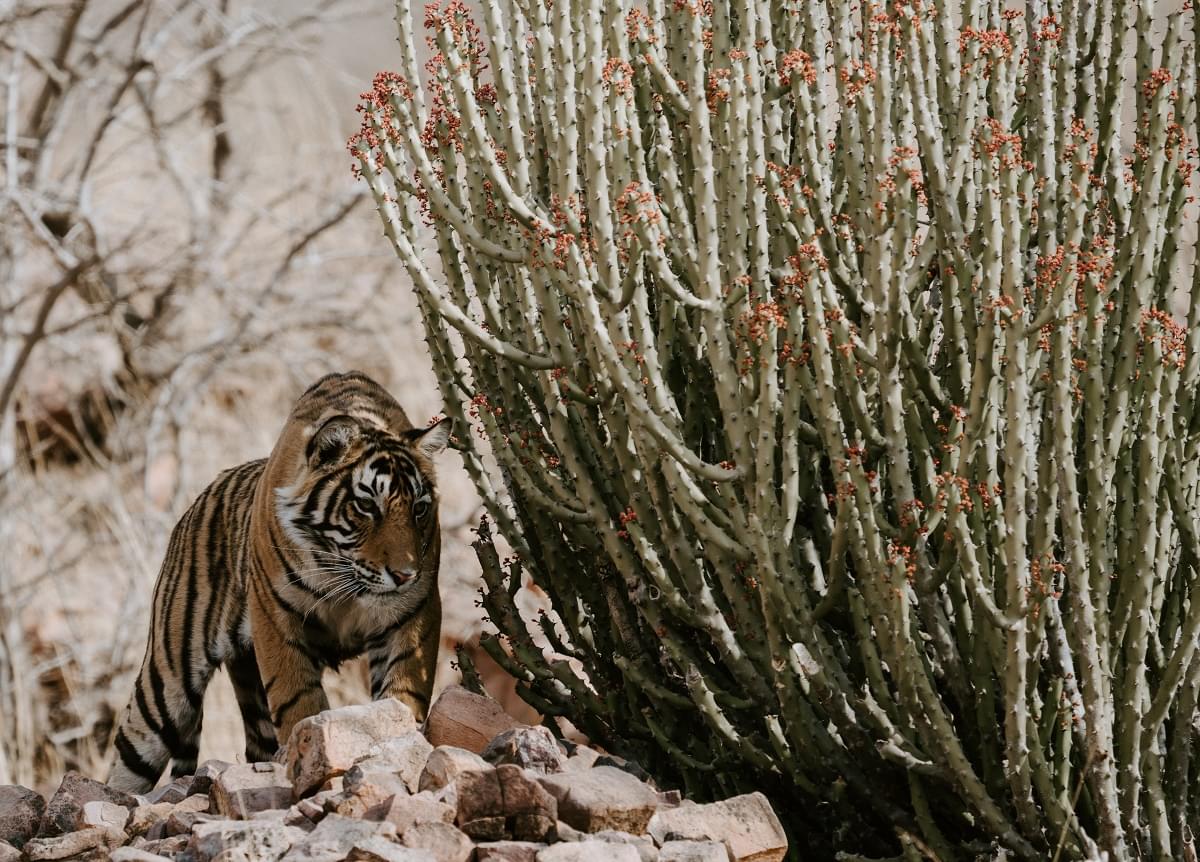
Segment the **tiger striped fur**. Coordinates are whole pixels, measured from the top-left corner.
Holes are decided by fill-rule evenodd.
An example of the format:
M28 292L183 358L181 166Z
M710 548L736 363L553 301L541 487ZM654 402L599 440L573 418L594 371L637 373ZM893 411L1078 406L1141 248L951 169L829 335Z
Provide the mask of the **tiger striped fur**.
M437 586L440 540L432 459L446 447L452 423L444 419L426 429L414 429L395 400L368 376L353 372L322 377L299 398L270 457L223 472L196 500L173 530L154 592L148 643L143 663L115 737L116 754L108 783L123 790L142 793L156 785L170 759L174 776L195 771L204 692L216 668L226 666L244 719L247 761L269 760L297 722L329 706L321 682L322 670L366 652L373 698L396 696L423 719L428 707L437 660L441 611Z

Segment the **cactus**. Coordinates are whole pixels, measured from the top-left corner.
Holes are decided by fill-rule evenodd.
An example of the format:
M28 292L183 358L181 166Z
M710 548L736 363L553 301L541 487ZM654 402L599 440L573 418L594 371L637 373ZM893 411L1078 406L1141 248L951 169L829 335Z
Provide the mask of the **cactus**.
M349 146L374 195L386 235L412 275L444 403L470 428L461 452L489 512L477 543L495 635L482 643L531 704L699 795L766 789L801 847L953 861L993 850L1023 859L1190 858L1200 810L1196 719L1200 685L1200 591L1197 264L1180 232L1195 220L1189 180L1196 161L1196 12L1169 15L1164 37L1152 35L1151 3L1029 1L1022 13L995 2L860 4L814 0L480 0L478 24L460 0L427 5L423 23L431 54L422 75L409 5L398 3L400 72L380 74L360 105L364 125ZM525 616L518 599L525 582L545 592L551 611Z

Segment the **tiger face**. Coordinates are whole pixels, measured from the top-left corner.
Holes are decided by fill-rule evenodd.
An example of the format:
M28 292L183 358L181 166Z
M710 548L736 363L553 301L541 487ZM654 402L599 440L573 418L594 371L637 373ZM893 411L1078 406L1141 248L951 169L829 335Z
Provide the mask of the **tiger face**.
M307 551L310 559L290 576L315 592L328 596L401 596L436 575L437 495L430 465L433 457L446 448L452 423L446 418L427 428L394 433L362 419L339 414L321 422L306 443L296 482L276 489L276 514L283 530L300 551Z

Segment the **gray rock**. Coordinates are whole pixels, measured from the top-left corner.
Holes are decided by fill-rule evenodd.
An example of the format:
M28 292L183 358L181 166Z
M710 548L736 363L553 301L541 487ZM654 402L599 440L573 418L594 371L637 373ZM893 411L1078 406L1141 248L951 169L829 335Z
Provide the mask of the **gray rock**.
M113 862L171 862L170 857L164 856L139 849L131 847L119 847L110 854L109 859Z
M584 832L597 832L603 830L616 830L639 834L643 833L658 804L657 792L627 772L610 766L598 766L586 771L546 776L540 779L542 784L557 800L559 819Z
M38 793L19 785L0 785L0 840L19 850L31 838L36 835L47 804Z
M456 812L455 808L437 799L433 793L427 791L410 796L396 796L387 802L368 811L365 815L367 819L390 822L401 836L413 824L421 822L430 822L453 823Z
M489 765L480 755L462 748L451 746L443 746L434 749L429 756L418 782L418 789L422 791L429 790L438 790L453 784L460 774L470 771L488 771Z
M26 843L23 849L26 856L33 862L47 862L47 860L59 860L81 855L93 851L106 851L120 846L126 839L125 832L102 827L91 827L61 835L35 838Z
M256 812L272 809L286 809L292 804L292 786L287 778L285 769L281 764L271 763L237 764L223 770L212 787L212 806L216 813L231 819L246 819Z
M500 734L492 740L482 754L485 760L495 765L510 764L542 773L556 773L562 771L566 755L549 729L543 726L530 727L518 727Z
M651 836L661 847L669 835L679 840L718 841L725 845L733 862L781 862L787 852L788 842L780 822L764 795L758 792L704 805L684 802L677 807L658 810L646 828Z
M436 858L429 851L404 847L388 839L373 836L356 843L346 858L346 862L436 862Z
M306 838L294 844L283 858L283 862L341 862L357 843L372 837L390 839L396 836L395 828L391 823L362 821L331 814L326 816Z
M221 853L229 851L232 857L260 862L276 862L286 854L292 845L307 838L307 833L295 827L272 821L250 821L225 820L198 824L187 844L187 851L196 862L209 862Z
M219 760L211 759L200 764L188 788L190 794L209 794L213 784L222 772L234 764Z
M658 858L658 849L652 840L642 835L634 835L627 832L612 830L604 830L587 836L589 839L606 841L611 843L628 844L636 849L642 862L655 862Z
M0 862L19 862L22 857L22 852L6 841L0 840Z
M367 756L359 760L344 776L344 788L353 791L351 785L353 773L388 773L399 776L404 782L410 792L417 792L428 759L433 751L433 747L419 731L413 730L373 746Z
M636 849L629 845L590 840L577 842L553 844L538 852L535 862L639 862L639 857Z
M660 849L658 855L659 862L730 862L730 857L727 849L723 843L711 841L704 842L682 840L665 842Z
M40 822L38 837L48 838L76 831L83 825L81 821L84 806L87 802L96 801L110 802L130 810L138 807L137 799L130 794L119 791L86 777L75 771L70 771L65 774L56 793L47 803Z
M441 823L428 822L415 824L407 829L403 836L403 844L409 848L428 850L437 862L469 862L474 851L474 844L466 835L452 825Z
M191 793L191 786L194 780L192 776L186 776L175 779L170 783L156 789L146 795L146 800L151 804L162 802L179 803ZM196 792L206 792L202 790Z

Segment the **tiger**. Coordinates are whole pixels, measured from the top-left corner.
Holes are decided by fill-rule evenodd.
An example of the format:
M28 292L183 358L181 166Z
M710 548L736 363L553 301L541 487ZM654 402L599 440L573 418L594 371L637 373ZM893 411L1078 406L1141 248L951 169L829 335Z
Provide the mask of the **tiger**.
M298 722L329 707L321 671L366 653L372 699L395 697L423 721L430 703L440 640L441 610L438 581L441 546L434 461L449 443L452 421L445 417L422 429L413 428L397 401L367 375L353 371L323 376L298 398L270 455L223 472L196 499L172 531L153 594L147 647L131 698L118 723L108 784L126 792L143 793L158 785L170 760L172 778L196 772L204 693L215 671L224 665L232 682L245 730L246 762L270 761Z

